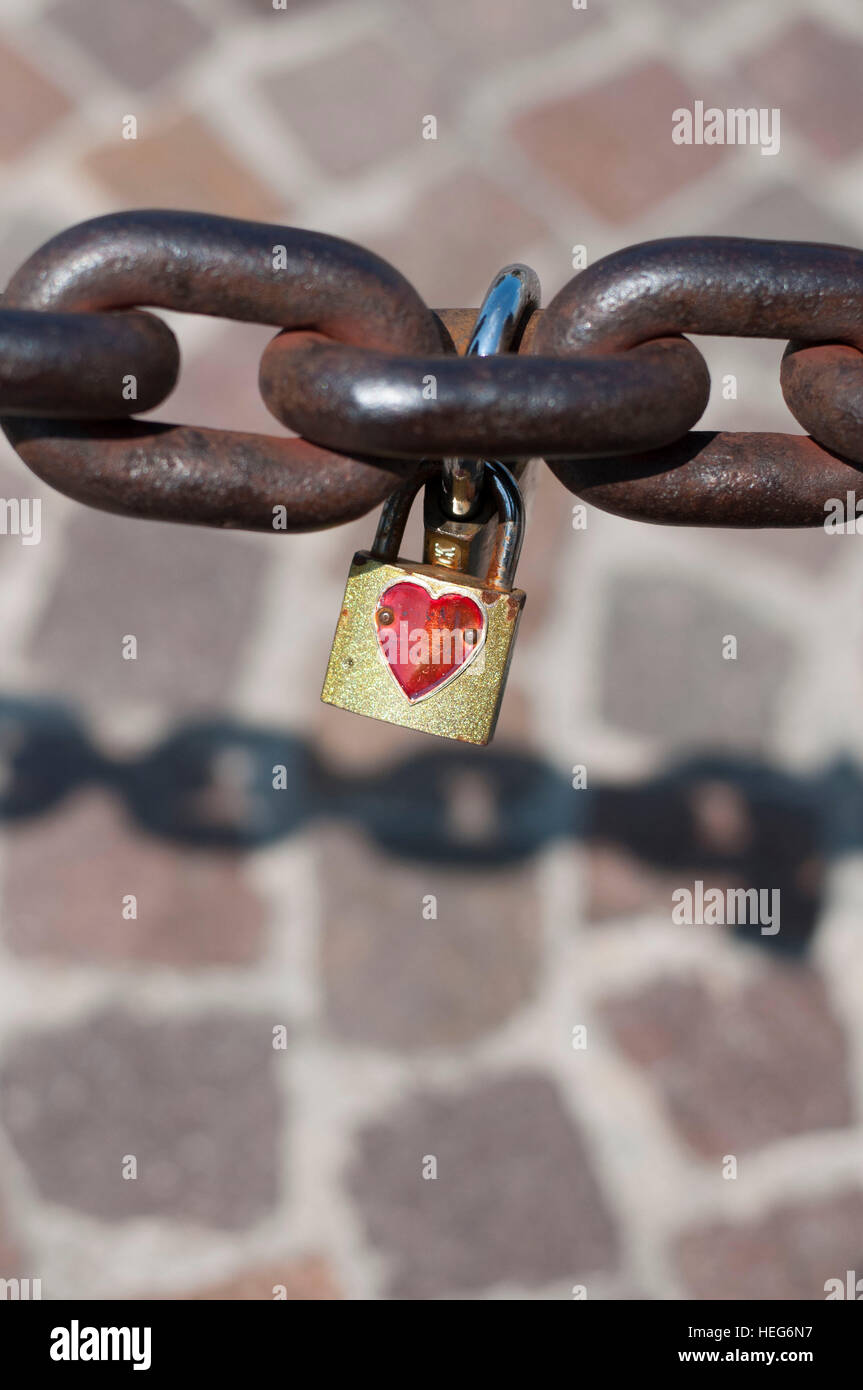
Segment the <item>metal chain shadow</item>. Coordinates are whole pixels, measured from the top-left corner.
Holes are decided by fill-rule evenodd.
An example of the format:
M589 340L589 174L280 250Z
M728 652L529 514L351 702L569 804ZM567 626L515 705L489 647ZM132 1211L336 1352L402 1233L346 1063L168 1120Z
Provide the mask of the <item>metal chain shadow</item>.
M453 745L419 753L379 773L350 774L333 767L306 741L286 731L251 727L223 717L186 722L149 750L133 758L112 758L99 749L79 714L60 701L0 697L0 820L14 822L44 815L84 785L103 785L121 799L134 823L148 833L188 847L240 852L270 844L323 820L352 822L389 856L459 869L492 871L528 860L553 843L568 840L616 846L658 872L677 875L683 887L697 878L736 887L780 889L783 929L775 936L761 935L757 926L739 925L734 931L769 950L795 956L805 953L822 911L829 860L863 845L863 777L851 759L841 758L807 778L788 773L756 760L713 753L698 754L638 783L596 784L575 791L569 776L530 753L514 749L482 750Z

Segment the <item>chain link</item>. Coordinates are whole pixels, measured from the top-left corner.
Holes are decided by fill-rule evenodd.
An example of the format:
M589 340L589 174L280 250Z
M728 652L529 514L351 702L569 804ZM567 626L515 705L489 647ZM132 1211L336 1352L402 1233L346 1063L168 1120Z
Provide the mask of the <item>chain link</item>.
M514 461L538 455L573 493L620 515L661 523L749 527L821 525L826 500L855 489L863 462L863 253L842 247L717 237L665 239L617 251L575 277L527 322L517 353L462 357L475 311L430 309L394 267L358 245L319 233L193 213L143 210L99 218L60 233L14 274L0 307L0 415L7 436L24 461L48 483L80 501L120 514L214 526L271 530L276 512L286 530L301 531L336 525L367 513L413 477L422 477L447 457ZM299 439L128 419L161 403L177 382L178 346L169 328L142 305L272 325L281 330L263 352L258 382L270 412ZM788 407L811 436L690 432L708 403L709 377L704 359L684 333L788 339L780 379Z
M60 234L29 259L12 278L3 303L13 309L118 312L140 304L296 329L333 343L336 357L359 346L431 353L444 348L439 324L407 281L385 261L348 242L312 232L184 212L141 211L98 218ZM342 523L364 514L383 501L413 468L364 457L358 450L339 455L308 441L220 430L142 422L94 423L86 408L77 422L12 417L4 420L5 433L24 461L46 481L76 499L119 514L216 526L272 530L274 507L284 506L289 530L300 531ZM117 359L117 396L129 365ZM44 402L49 409L54 397L46 380Z

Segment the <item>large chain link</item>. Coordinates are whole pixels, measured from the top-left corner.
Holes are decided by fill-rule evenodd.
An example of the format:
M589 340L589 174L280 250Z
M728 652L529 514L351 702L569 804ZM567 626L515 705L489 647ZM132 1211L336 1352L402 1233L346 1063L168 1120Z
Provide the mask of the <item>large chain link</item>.
M0 308L0 414L6 434L24 461L47 482L82 502L126 515L244 529L272 530L276 510L290 531L333 526L367 513L407 480L449 456L511 460L540 455L572 492L621 515L670 524L744 526L822 525L826 501L856 488L863 459L863 253L842 247L715 237L666 239L632 247L605 258L569 281L546 309L533 313L516 353L460 357L474 312L431 309L389 263L350 242L308 231L184 212L141 211L102 217L60 233L14 274ZM161 402L174 386L180 361L170 329L141 305L273 325L281 330L263 352L258 382L269 410L300 439L129 419ZM811 435L691 433L710 395L707 366L686 333L788 338L780 378L788 407Z

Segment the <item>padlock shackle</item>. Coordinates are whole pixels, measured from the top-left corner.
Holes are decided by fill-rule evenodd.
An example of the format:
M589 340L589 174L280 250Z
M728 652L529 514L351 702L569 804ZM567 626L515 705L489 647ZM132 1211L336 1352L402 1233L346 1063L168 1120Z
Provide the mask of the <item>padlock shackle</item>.
M484 483L493 493L498 515L498 523L495 540L486 576L486 585L491 588L506 591L512 590L522 545L525 526L525 515L523 498L518 483L508 468L497 460L487 460L485 466Z
M498 518L496 537L485 580L487 587L502 591L512 590L524 534L524 506L520 488L510 471L499 461L489 460L485 463L483 483L492 491ZM417 493L426 481L441 487L440 476L429 480L415 478L392 494L385 503L381 512L371 552L377 559L392 563L396 562L409 514Z
M541 290L538 275L529 267L518 262L506 266L495 276L479 308L473 330L464 356L489 356L516 350L527 321L541 303ZM443 458L442 483L443 512L456 521L474 520L482 502L485 459Z
M421 476L414 478L391 494L384 503L379 517L371 552L374 557L385 562L395 563L398 558L398 554L409 515L417 494L428 480Z

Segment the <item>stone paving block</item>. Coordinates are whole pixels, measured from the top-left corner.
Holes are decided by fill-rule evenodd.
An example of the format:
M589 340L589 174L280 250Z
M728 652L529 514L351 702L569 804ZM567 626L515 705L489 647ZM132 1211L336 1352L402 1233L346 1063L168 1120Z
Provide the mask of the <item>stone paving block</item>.
M527 55L533 58L544 52L551 53L567 42L576 43L587 34L592 33L608 19L603 7L592 3L577 11L570 2L563 5L559 0L534 0L529 4L503 4L498 0L463 0L462 4L447 0L413 0L413 6L445 46L448 62L469 66L474 71L485 68L498 73L505 64L521 62Z
M1 1070L0 1115L10 1140L42 1199L114 1223L144 1216L161 1216L226 1231L239 1231L268 1215L279 1195L281 1100L275 1079L270 1018L217 1012L197 1017L141 1020L113 1011L47 1032L19 1035L8 1050ZM123 1171L132 1172L127 1156L137 1159L137 1178L124 1178Z
M251 19L270 19L278 21L296 13L319 7L319 0L280 0L279 9L274 8L273 0L230 0L244 16Z
M510 1281L529 1286L560 1282L562 1297L570 1297L571 1285L613 1268L617 1258L617 1235L580 1134L565 1111L556 1088L545 1075L525 1071L479 1081L454 1095L418 1094L360 1134L347 1181L375 1249L390 1262L389 1296L396 1299L423 1299L474 1294L490 1286ZM436 1178L424 1178L423 1171L430 1157L436 1160Z
M422 139L423 117L433 113L440 123L444 112L427 68L410 49L376 39L364 39L297 68L293 66L263 78L260 92L279 118L296 134L319 164L332 175L343 176L367 169L412 146L419 161L430 141Z
M9 1218L8 1204L5 1200L0 1206L0 1280L5 1280L39 1277L28 1266L17 1240L14 1236Z
M837 245L857 246L860 240L860 231L852 222L844 220L809 191L789 183L781 183L758 191L730 209L716 209L710 224L706 229L709 234L821 242Z
M68 37L78 44L91 60L100 64L112 79L136 91L147 90L179 69L205 46L210 34L196 13L178 0L148 0L144 6L134 0L62 0L49 8L46 17Z
M662 738L672 747L759 749L767 743L774 727L776 706L791 669L792 650L786 637L753 616L751 609L686 581L647 571L639 577L627 573L613 579L606 617L599 705L607 722L634 733ZM737 659L723 658L723 641L728 635L737 638Z
M15 271L27 259L60 228L51 224L46 216L30 215L18 218L6 215L0 228L0 286L5 287Z
M668 12L669 19L674 22L681 18L690 19L703 19L704 11L703 0L659 0L658 8ZM735 0L716 0L711 7L711 14L716 15L732 7Z
M791 24L743 63L743 70L753 89L752 103L781 109L781 120L808 139L824 159L837 160L856 153L863 144L863 123L860 116L859 87L863 45L849 34L837 32L809 18Z
M183 366L177 386L169 398L148 417L162 421L274 435L287 433L266 408L257 385L260 357L277 330L272 326L210 320L206 338L197 344L194 351L183 355ZM265 552L282 542L289 544L292 538L281 534L270 540Z
M246 881L242 856L184 849L146 835L130 826L123 806L104 792L85 792L44 818L23 822L8 832L10 851L4 867L4 934L9 947L20 955L111 965L135 960L186 967L250 964L261 951L265 918L264 906ZM124 901L129 894L136 898L136 918L124 916L132 907Z
M664 63L652 60L579 92L552 99L521 114L513 124L510 136L532 163L573 198L582 200L595 213L612 223L624 223L643 214L704 175L724 159L724 146L677 145L672 142L672 111L691 106L695 98L677 72Z
M145 1300L158 1301L166 1299L173 1301L271 1301L275 1300L300 1301L333 1301L343 1298L334 1275L327 1261L322 1256L310 1255L302 1258L242 1270L223 1282L195 1290L182 1290L164 1295L141 1295Z
M844 551L843 540L851 541L851 537L829 534L819 527L810 529L730 531L721 534L721 544L728 552L729 547L744 563L749 557L758 563L768 557L793 570L798 570L807 575L820 578L829 575L841 560ZM792 424L788 432L796 431L796 427ZM721 533L716 532L713 545Z
M600 922L610 918L640 912L659 905L668 906L672 890L671 877L652 870L638 858L615 846L604 843L586 846L585 851L585 899L583 914L586 922Z
M541 460L533 465L533 475L528 484L527 524L524 545L515 582L528 594L529 618L524 630L537 634L554 611L559 592L560 573L565 562L570 576L569 559L574 552L579 562L584 554L586 531L573 529L573 507L579 501L563 487ZM577 577L567 582L577 584Z
M862 1278L860 1251L863 1247L863 1192L850 1190L829 1197L778 1206L761 1218L739 1226L719 1222L684 1234L675 1244L676 1261L690 1298L701 1300L794 1300L817 1301L839 1293L834 1279L847 1288L847 1271L856 1271L855 1278Z
M478 306L494 275L504 264L525 259L531 247L549 234L541 216L476 168L450 176L418 196L401 223L389 232L365 238L370 248L390 261L413 283L425 300L434 308Z
M809 968L775 966L737 994L715 996L696 979L662 979L629 996L607 999L601 1010L619 1048L646 1075L662 1097L669 1116L681 1139L701 1156L715 1161L720 1182L719 1162L726 1153L738 1156L780 1139L817 1130L843 1128L853 1123L846 1043L841 1026L833 1014L820 978ZM709 928L689 925L680 931L703 931Z
M108 132L108 139L88 152L82 162L83 170L105 190L109 200L107 211L146 207L178 208L278 223L288 221L285 201L264 183L200 116L182 112L168 119L145 115L139 119L137 140L123 139L119 130Z
M257 603L265 567L265 556L254 544L220 531L114 517L83 507L75 514L65 535L66 556L32 637L29 655L40 680L72 697L97 702L114 699L166 700L172 710L193 705L222 706L258 614ZM123 659L124 637L137 637L137 659Z
M54 128L58 122L72 110L73 103L68 95L43 73L35 69L29 61L8 45L0 43L0 162L10 162L31 151L36 142Z
M19 563L22 550L29 564L38 565L42 545L51 543L54 517L51 490L36 477L16 455L3 437L0 441L0 504L7 529L6 534L0 534L0 574L10 565ZM16 587L10 584L0 586L0 623L4 622L9 614L17 610L18 598ZM12 504L12 510L7 511L4 504Z
M456 871L443 866L403 864L374 848L361 834L333 830L323 833L320 849L322 912L321 964L326 1017L329 1027L343 1039L394 1049L463 1045L496 1029L530 1000L537 983L541 933L536 907L536 870L529 866L513 869ZM457 811L480 820L494 811L483 804L472 808L470 788L463 783L453 790L460 800ZM437 919L423 919L424 900L431 895L437 899ZM454 826L463 845L471 827ZM338 874L329 871L328 865L338 865Z

